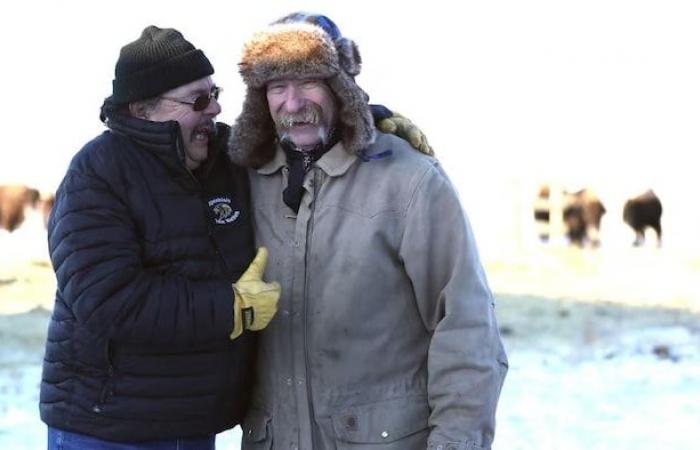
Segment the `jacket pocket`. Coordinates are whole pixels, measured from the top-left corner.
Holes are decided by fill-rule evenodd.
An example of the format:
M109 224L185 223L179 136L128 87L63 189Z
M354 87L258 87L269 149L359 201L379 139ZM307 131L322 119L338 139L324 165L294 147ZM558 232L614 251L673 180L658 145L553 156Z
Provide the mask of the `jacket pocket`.
M255 409L251 409L244 420L242 427L243 434L242 441L242 450L270 450L272 447L272 440L271 419L270 415L261 410Z
M425 449L427 444L429 408L425 397L415 397L389 400L381 402L349 408L331 417L338 450L351 449L355 450L371 446L372 449L399 450Z

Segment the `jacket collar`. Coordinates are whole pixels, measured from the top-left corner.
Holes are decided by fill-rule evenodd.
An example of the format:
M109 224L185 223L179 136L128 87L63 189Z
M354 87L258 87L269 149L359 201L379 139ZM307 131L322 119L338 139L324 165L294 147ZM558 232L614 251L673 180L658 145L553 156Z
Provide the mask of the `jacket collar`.
M358 158L355 153L349 153L346 149L341 141L331 148L323 157L318 160L317 165L328 175L332 177L338 177L344 175L355 162Z
M121 114L113 113L107 115L107 126L113 132L127 137L142 149L152 154L162 162L177 181L188 189L198 189L197 178L205 177L211 170L218 153L216 145L210 145L208 158L198 169L192 172L187 169L185 163L184 147L181 141L180 125L175 121L159 122L149 121ZM226 134L225 140L228 134L228 127L223 124L217 123L217 132Z
M128 137L145 150L160 156L167 156L184 166L184 156L182 146L179 142L180 136L179 124L175 121L159 122L154 122L116 113L107 114L108 119L106 124L113 132Z
M269 161L256 170L258 174L265 175L271 175L286 166L286 156L281 146L277 145L275 153L273 158Z
M334 177L343 176L358 158L355 154L351 154L347 152L342 142L338 142L316 162L316 166L323 170L328 176ZM271 175L287 165L286 156L281 147L278 144L273 159L268 162L258 169L256 172L262 175Z

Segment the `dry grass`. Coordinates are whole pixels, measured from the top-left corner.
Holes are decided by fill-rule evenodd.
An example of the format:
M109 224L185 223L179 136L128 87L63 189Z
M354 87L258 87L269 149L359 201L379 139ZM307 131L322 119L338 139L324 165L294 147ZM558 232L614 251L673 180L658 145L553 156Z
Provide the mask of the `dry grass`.
M486 262L487 273L494 292L513 295L528 295L548 298L595 303L611 303L629 306L671 308L700 313L700 255L654 248L588 249L543 246Z
M593 341L619 327L642 327L654 324L684 324L692 327L700 321L700 256L653 248L637 249L600 249L594 250L544 246L516 253L484 262L496 298L498 319L506 335L510 332L518 343L532 342L532 340L557 335L569 342ZM52 309L56 278L47 259L36 255L29 257L18 254L11 257L6 254L0 261L0 315L19 313L37 308Z
M56 282L52 268L47 260L32 260L28 261L18 261L11 263L0 261L0 315L19 313L39 307L49 309L53 306Z
M509 351L520 348L552 350L551 345L566 345L573 355L581 355L630 332L637 332L657 327L680 326L700 335L700 256L692 254L653 248L599 249L583 249L541 246L526 252L515 253L485 262L486 270L496 297L497 318Z

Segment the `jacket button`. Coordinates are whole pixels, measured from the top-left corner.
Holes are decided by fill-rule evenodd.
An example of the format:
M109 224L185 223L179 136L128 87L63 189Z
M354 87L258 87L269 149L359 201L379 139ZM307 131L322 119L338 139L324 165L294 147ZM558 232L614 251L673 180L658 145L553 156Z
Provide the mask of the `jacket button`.
M101 413L102 411L101 407L98 405L94 405L92 409L94 413Z
M389 433L386 431L384 431L381 433L381 437L384 439L388 438L389 437Z

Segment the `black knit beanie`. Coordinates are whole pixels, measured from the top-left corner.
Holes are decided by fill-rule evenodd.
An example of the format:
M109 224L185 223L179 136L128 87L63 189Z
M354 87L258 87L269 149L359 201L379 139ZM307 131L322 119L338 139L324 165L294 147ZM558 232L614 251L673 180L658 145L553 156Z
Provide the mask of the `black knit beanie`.
M122 47L116 64L113 85L112 101L118 105L154 97L177 87L213 74L214 70L210 62L201 50L197 49L176 30L167 28L162 29L152 25L143 30L140 38Z

